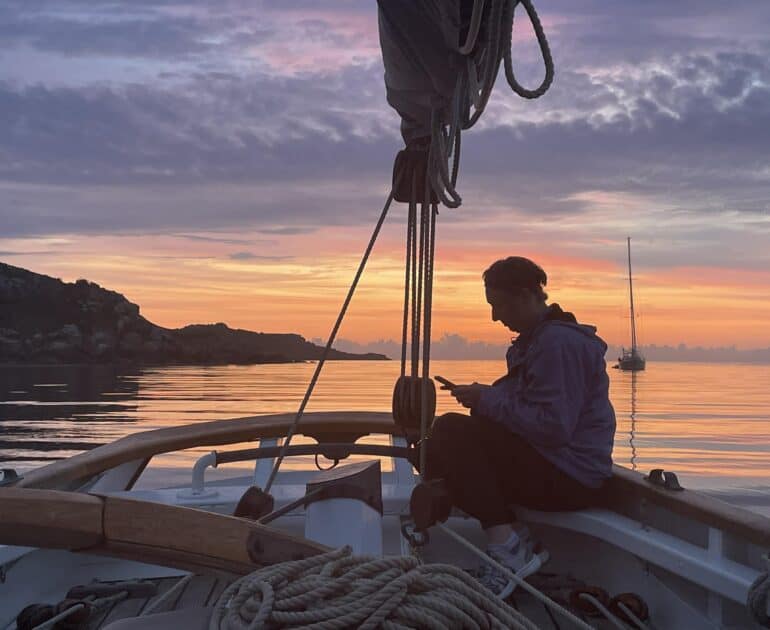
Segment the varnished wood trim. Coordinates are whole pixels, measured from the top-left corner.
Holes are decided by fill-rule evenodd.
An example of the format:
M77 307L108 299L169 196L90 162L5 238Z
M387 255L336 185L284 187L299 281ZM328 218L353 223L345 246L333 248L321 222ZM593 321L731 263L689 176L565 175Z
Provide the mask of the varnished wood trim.
M168 505L125 498L36 489L0 488L0 543L51 549L65 549L214 574L245 574L261 566L307 557L328 551L327 547L248 520L191 508Z
M46 490L12 488L0 488L0 544L28 546L38 546L44 541L47 548L70 549L95 545L102 541L102 526L103 504L99 498L88 495Z

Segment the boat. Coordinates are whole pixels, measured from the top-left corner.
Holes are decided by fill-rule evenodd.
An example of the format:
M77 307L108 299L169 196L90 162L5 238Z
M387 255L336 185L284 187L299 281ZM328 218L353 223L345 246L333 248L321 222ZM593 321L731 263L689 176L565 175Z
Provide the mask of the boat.
M266 483L282 439L290 432L295 414L269 415L208 422L142 432L3 481L0 492L0 628L14 628L17 616L25 610L66 612L81 602L91 628L205 628L220 595L233 581L263 567L315 556L348 543L356 553L399 558L418 556L421 562L450 564L466 571L476 565L483 540L478 522L454 510L426 536L415 535L409 501L419 480L413 466L417 449L390 413L319 412L306 414L296 433L313 439L314 443L290 445L286 457L315 455L343 463L332 471L284 470L278 473L271 492L275 502L267 522L243 516L244 498ZM587 627L611 627L591 599L622 615L618 601L636 605L638 623L615 616L615 627L696 628L752 628L754 617L767 610L767 588L757 601L757 585L767 585L767 551L770 546L770 520L679 486L673 472L655 471L646 476L616 465L603 507L565 513L518 510L520 516L551 555L544 571L529 578L527 584L577 615ZM189 485L149 490L133 488L157 455L203 446L215 449L192 465ZM537 627L554 628L544 603L519 586L513 596L520 613ZM206 470L241 461L254 461L253 475L206 483ZM384 438L380 444L362 443L360 438L375 435ZM243 442L255 442L253 448L230 450Z
M675 472L656 469L645 475L616 465L598 507L571 512L544 512L513 507L549 560L543 570L525 579L507 572L514 591L504 601L485 589L470 574L480 563L495 564L486 553L479 523L441 500L440 490L419 478L427 427L435 412L435 386L428 376L434 231L438 200L453 208L461 202L455 187L459 131L476 121L461 111L471 101L480 113L505 52L480 54L473 99L467 100L468 80L458 81L449 110L454 123L433 125L431 148L410 145L396 160L393 187L298 412L203 422L140 432L22 474L6 469L0 481L0 630L62 627L116 630L290 627L447 628L750 628L768 621L770 519L681 487ZM409 202L401 378L395 384L392 412L304 411L392 199ZM478 51L474 41L511 40L494 22L514 5L501 0L474 1L460 55ZM144 488L138 482L146 475L162 476L156 457L195 448L212 448L187 470L189 481ZM207 470L242 462L254 463L251 474L206 481ZM283 460L314 456L317 469L280 466ZM521 0L533 22L542 49L547 48L530 0ZM409 24L429 4L403 2ZM508 54L505 63L510 85L515 84ZM455 161L451 176L445 166L452 150Z
M628 273L629 287L630 309L631 343L630 349L622 348L621 355L618 359L618 363L614 367L621 370L628 371L641 371L646 369L646 360L638 349L636 331L632 280L631 261L630 237L627 238L628 256Z

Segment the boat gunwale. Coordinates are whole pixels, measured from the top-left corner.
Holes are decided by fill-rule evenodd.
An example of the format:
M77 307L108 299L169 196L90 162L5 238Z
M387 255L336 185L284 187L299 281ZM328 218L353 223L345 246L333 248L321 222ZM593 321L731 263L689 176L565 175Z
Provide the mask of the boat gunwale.
M0 501L6 509L0 512L0 543L48 549L64 549L76 552L118 558L203 573L243 575L263 566L323 553L330 550L327 546L251 520L190 507L166 504L129 497L25 488L0 488Z
M11 487L22 487L48 489L73 489L73 484L84 483L96 476L119 465L147 459L164 453L204 446L218 446L269 438L285 437L295 418L295 412L215 420L137 432L71 457L54 462L26 473ZM356 439L372 433L402 435L402 431L393 421L390 413L382 412L306 412L297 430L298 434L321 440L341 437Z
M10 487L49 489L72 489L75 482L84 483L98 475L119 465L137 461L145 461L156 455L189 448L223 445L286 436L295 418L294 412L217 420L139 432L66 459L57 461L27 473ZM613 468L613 476L606 486L603 507L623 514L629 511L622 506L635 502L644 501L741 537L755 544L770 548L770 519L764 516L699 492L690 490L674 491L654 486L640 473L616 464ZM321 441L352 441L370 434L403 436L403 432L388 412L329 411L305 413L296 432Z

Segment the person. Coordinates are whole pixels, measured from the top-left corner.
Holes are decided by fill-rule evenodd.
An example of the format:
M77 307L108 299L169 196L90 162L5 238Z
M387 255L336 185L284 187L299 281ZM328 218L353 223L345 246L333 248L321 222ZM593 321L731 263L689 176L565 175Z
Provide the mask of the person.
M598 504L603 486L612 474L612 451L616 422L608 391L609 380L605 363L606 343L596 335L596 327L579 324L573 314L562 310L558 304L547 305L546 274L541 267L525 257L511 257L494 262L482 275L492 318L518 334L507 352L507 373L492 384L444 385L459 403L470 410L470 415L450 412L435 419L427 445L426 476L430 479L444 479L452 504L479 520L487 538L489 555L523 578L536 571L547 558L547 553L534 553L527 529L516 522L512 503L543 511L576 510ZM482 565L480 581L503 598L515 587L502 573L489 565Z

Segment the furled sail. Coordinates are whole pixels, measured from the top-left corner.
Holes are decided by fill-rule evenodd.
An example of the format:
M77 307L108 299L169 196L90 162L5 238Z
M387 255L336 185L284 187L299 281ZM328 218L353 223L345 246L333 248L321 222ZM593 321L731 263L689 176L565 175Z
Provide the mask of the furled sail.
M401 116L401 132L409 152L424 151L432 193L448 207L459 207L461 200L455 189L459 161L460 131L472 127L484 111L502 61L509 85L519 96L533 99L545 93L553 79L553 64L540 21L530 0L378 0L380 41L384 63L387 101ZM532 22L545 63L545 76L541 85L533 91L522 87L516 79L511 58L511 37L514 12L519 3L523 6ZM421 161L411 155L401 161L412 165ZM452 159L451 174L448 163ZM398 176L394 172L394 185Z

